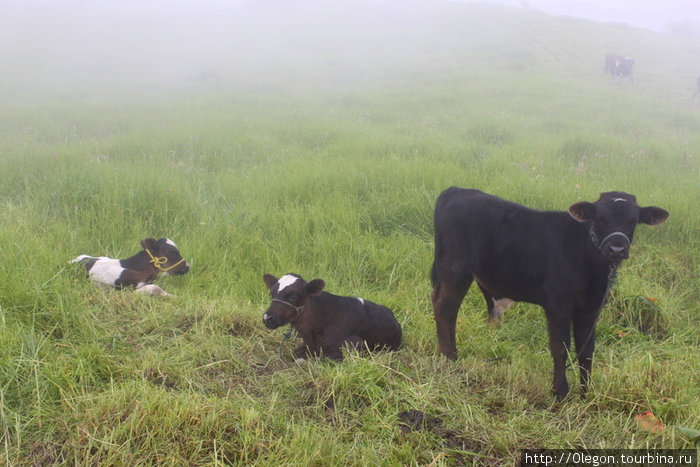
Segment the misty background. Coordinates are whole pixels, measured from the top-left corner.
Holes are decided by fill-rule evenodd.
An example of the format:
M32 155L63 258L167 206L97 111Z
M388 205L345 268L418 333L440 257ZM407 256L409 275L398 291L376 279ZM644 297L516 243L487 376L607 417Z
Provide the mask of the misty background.
M666 1L656 0L521 0L504 0L499 3L508 5L534 9L557 16L568 16L601 22L618 23L633 27L645 28L650 30L690 36L697 35L700 24L700 2L684 0L670 0Z
M612 23L627 28L644 28L661 37L673 36L697 49L700 42L700 2L633 0L574 0L493 0L488 9L473 1L449 2L433 0L329 2L308 0L239 0L171 1L3 0L0 4L0 61L4 70L0 77L0 88L7 98L57 92L153 92L170 88L265 90L278 87L315 89L371 83L379 79L430 79L451 73L451 62L489 63L496 66L506 57L517 66L527 66L529 39L541 46L542 38L536 38L537 22L551 19L551 15L580 19L590 22L592 41L598 45L601 55L579 57L583 67L575 72L599 76L604 50L632 56L636 44L606 43L605 29L594 29ZM477 11L489 19L479 28L468 32L460 19ZM499 38L523 34L520 50L498 50ZM700 73L700 60L688 64L685 82ZM529 18L529 28L523 33L522 18Z

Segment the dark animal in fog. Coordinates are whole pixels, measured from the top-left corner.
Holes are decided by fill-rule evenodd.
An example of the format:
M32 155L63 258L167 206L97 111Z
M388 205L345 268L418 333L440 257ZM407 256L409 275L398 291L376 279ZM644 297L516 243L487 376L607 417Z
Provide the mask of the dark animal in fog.
M618 264L628 256L636 224L659 225L668 218L669 212L657 207L641 207L637 205L635 196L621 192L602 193L596 202L578 202L570 206L568 211L537 211L476 190L453 187L444 191L437 199L434 216L435 236L435 256L431 274L433 286L432 299L440 352L452 360L456 358L455 326L459 308L472 282L476 281L484 297L491 320L499 320L504 309L515 300L543 306L547 320L550 350L554 364L553 388L558 400L565 398L569 389L565 374L566 359L569 354L572 324L578 359L581 395L585 396L591 371L596 321Z
M169 296L169 294L152 282L160 275L181 275L187 273L191 267L183 258L174 242L166 238L157 239L147 238L141 241L143 250L127 259L114 259L102 256L96 257L81 255L75 258L71 263L83 263L92 281L119 289L134 287L137 292L149 295Z
M337 296L324 291L325 283L322 279L316 279L306 282L301 276L294 274L286 274L279 279L269 274L265 274L262 278L269 289L272 298L270 306L263 316L263 323L271 330L290 323L302 339L302 343L295 350L295 355L299 360L309 356L320 356L335 360L342 360L342 347L347 346L361 350L365 348L375 350L384 348L394 350L400 346L402 335L401 327L389 308L361 298Z
M631 58L609 53L605 57L604 73L609 74L611 81L618 81L619 79L624 77L628 78L632 83L634 79L633 75L635 66L635 61Z

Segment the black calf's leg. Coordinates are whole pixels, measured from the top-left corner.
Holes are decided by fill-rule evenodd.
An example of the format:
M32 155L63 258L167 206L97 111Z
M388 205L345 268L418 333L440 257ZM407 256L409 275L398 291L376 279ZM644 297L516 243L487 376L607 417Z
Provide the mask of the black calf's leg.
M342 331L339 329L332 329L327 330L318 346L322 357L337 361L343 360L343 353L342 348L346 346L359 348L365 342L358 336L344 336Z
M312 356L312 353L305 343L302 343L294 350L294 354L297 359L305 359L310 356Z
M489 323L495 324L500 322L500 316L495 312L494 305L494 296L487 291L477 282L477 284L483 295L486 305L489 316Z
M566 368L566 361L570 350L571 332L571 317L569 312L561 308L555 311L545 310L548 324L549 342L550 351L553 359L554 369L553 390L556 396L557 401L562 401L567 395L569 390L565 372Z
M342 348L338 347L325 347L321 349L322 356L335 361L339 361L343 360Z
M364 340L360 336L355 335L345 338L343 346L351 349L361 351L366 349L366 345Z
M595 333L595 313L585 313L579 312L574 317L573 329L579 369L580 387L580 394L582 398L585 398L588 388L588 384L592 369L592 359L594 351Z
M304 359L308 357L314 357L323 356L324 349L316 341L303 339L302 343L295 349L294 353L296 357Z
M439 351L448 358L453 360L456 359L456 343L455 332L457 315L461 304L473 279L470 275L462 281L450 281L440 280L431 294L438 339Z

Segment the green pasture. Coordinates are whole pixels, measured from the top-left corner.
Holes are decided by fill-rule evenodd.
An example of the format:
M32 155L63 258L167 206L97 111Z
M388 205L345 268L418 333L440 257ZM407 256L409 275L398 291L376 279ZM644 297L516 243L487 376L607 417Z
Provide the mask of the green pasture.
M0 78L0 412L0 464L15 466L81 465L514 465L524 448L694 448L700 428L700 242L698 218L700 188L700 99L692 100L700 44L676 36L493 7L432 4L414 15L407 30L370 22L361 42L353 25L340 28L334 40L313 42L328 32L329 10L302 22L307 34L291 42L279 31L279 46L244 55L231 38L232 61L221 64L212 80L157 84L145 78L120 80L89 73L72 83L51 83L51 74L23 70ZM551 367L544 316L540 308L520 303L506 312L501 328L490 327L480 293L470 291L458 318L458 361L450 362L438 355L431 304L432 209L439 192L452 185L477 188L536 208L563 210L578 200L594 201L602 191L618 190L636 194L640 205L660 205L672 214L664 225L637 229L630 259L624 263L598 326L591 392L585 401L577 398L577 373L569 371L572 399L557 405L551 392ZM405 331L402 350L368 356L349 354L342 363L293 361L293 341L283 341L284 330L268 331L260 320L270 298L261 275L291 272L325 280L330 293L362 296L392 308ZM70 260L82 253L124 258L138 252L140 239L148 236L173 238L192 267L188 275L157 280L174 298L160 299L96 288ZM604 54L612 50L636 57L635 83L611 83L602 73ZM439 419L422 429L401 427L399 414L414 409ZM653 433L637 425L636 416L649 410L665 427ZM244 32L260 38L264 33L252 27Z

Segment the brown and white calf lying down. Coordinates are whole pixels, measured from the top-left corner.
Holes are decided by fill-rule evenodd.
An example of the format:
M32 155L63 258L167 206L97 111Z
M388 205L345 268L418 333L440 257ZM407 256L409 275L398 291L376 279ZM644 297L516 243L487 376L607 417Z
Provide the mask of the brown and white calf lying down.
M325 283L321 278L306 282L300 275L288 274L279 279L269 274L265 274L262 279L270 290L272 301L268 309L263 316L263 323L271 330L290 323L302 339L302 343L294 351L296 357L304 359L307 355L325 357L335 360L342 360L342 346L348 346L354 348L376 350L384 348L396 351L401 344L402 330L400 325L389 308L360 298L337 296L323 291Z
M166 296L170 295L152 282L160 275L181 275L187 273L191 267L183 258L174 242L166 238L157 239L147 238L141 241L142 251L127 259L114 259L102 256L96 257L81 254L70 263L84 263L92 282L103 284L119 289L134 287L137 292L149 295Z

